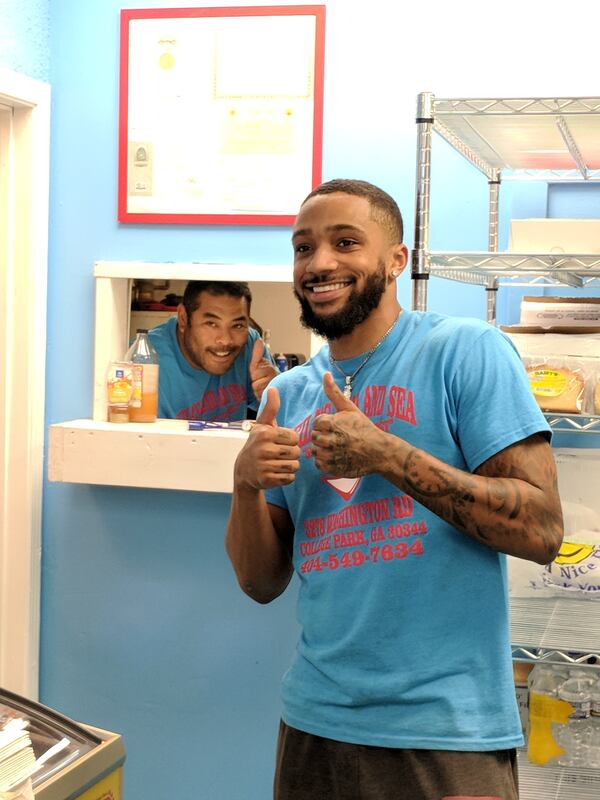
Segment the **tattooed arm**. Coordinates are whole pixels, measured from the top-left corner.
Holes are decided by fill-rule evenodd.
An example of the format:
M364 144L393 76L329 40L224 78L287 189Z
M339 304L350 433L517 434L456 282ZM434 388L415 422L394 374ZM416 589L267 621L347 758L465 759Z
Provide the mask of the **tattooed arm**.
M284 591L293 575L292 550L294 529L289 513L283 508L267 503L264 494L264 489L288 485L294 481L299 464L298 434L294 431L276 425L276 415L280 404L277 389L271 388L268 392L266 403L235 463L232 501L226 534L226 549L242 590L258 603L268 603Z
M443 519L471 537L495 550L544 564L554 559L562 541L562 514L557 488L555 465L549 445L540 433L507 448L486 461L472 474L452 467L401 440L397 440L400 461L396 466L386 457L379 473L404 490Z
M550 447L541 434L531 436L503 450L479 466L474 474L453 467L397 437L382 431L344 397L333 382L326 379L326 390L339 412L317 418L313 431L313 451L316 466L326 473L347 477L378 473L460 531L495 550L544 564L554 559L562 540L563 529L555 466Z

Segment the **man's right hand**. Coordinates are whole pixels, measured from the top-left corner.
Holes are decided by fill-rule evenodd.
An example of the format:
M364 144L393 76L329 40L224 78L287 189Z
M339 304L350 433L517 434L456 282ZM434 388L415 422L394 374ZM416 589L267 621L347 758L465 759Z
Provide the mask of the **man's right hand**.
M246 443L236 460L234 476L236 488L260 490L288 485L292 483L299 468L300 449L298 445L298 434L293 430L277 426L276 418L280 403L279 393L276 388L268 388L267 393L267 400L255 423Z

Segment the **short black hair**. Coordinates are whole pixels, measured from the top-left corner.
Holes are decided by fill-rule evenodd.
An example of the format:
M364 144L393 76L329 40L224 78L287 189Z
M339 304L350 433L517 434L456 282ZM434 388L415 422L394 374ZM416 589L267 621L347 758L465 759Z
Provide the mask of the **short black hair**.
M188 282L183 297L182 302L189 320L194 311L199 307L199 295L204 292L217 296L223 296L225 295L238 298L245 298L247 301L249 313L252 300L252 296L248 284L244 282L223 281L203 280L205 281L193 280Z
M343 193L366 198L370 205L373 218L387 229L394 244L399 244L403 242L403 219L399 208L396 202L388 193L376 186L366 181L354 179L334 179L318 185L305 199L302 204L303 205L314 196L326 194Z

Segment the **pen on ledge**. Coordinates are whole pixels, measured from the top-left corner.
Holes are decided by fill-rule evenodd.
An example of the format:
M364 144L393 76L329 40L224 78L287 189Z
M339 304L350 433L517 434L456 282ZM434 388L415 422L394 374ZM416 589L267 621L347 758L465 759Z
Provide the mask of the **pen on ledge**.
M211 429L227 429L249 431L253 428L254 420L245 420L228 422L224 421L188 420L188 430L192 431Z

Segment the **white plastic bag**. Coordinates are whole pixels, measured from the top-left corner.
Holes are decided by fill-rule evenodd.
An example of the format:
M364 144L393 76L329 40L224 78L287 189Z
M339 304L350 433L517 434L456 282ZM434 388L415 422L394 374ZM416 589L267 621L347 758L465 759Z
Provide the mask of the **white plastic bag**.
M549 597L564 596L582 599L600 598L600 514L593 509L580 503L562 501L565 536L557 558L547 566L513 557L508 558L509 589L512 597Z

